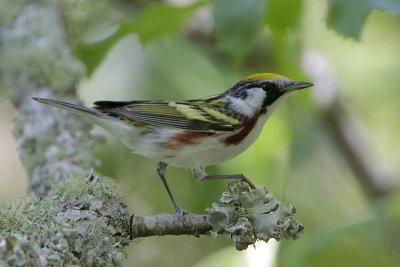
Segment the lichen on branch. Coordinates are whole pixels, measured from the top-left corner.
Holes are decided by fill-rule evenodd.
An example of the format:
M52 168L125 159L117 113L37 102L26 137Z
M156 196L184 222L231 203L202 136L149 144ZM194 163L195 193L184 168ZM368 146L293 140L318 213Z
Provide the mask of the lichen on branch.
M267 242L271 237L277 240L284 239L297 239L304 228L293 216L296 210L293 206L287 206L283 203L272 196L265 187L252 189L249 185L243 182L235 181L229 184L228 191L224 192L217 203L213 203L212 208L208 209L209 217L209 222L213 229L212 232L223 234L233 240L235 245L236 249L241 250L245 249L250 245L254 245L257 240L261 240Z
M129 214L125 205L121 202L113 184L106 181L101 181L90 173L86 179L80 177L66 181L62 184L54 186L46 197L36 197L26 198L18 203L0 209L0 262L12 266L58 266L72 264L78 264L82 266L119 266L123 260L122 248L129 244Z
M292 206L287 207L281 202L272 197L265 188L252 189L249 185L241 181L230 182L228 190L219 197L219 201L213 204L205 215L185 215L181 223L175 215L164 214L153 216L130 216L126 206L122 203L114 185L106 180L101 180L90 172L85 179L81 177L67 180L62 184L54 186L46 197L31 197L5 208L0 209L0 262L15 266L30 264L37 266L69 264L77 264L85 266L119 266L123 258L123 247L129 244L130 240L148 236L181 235L208 235L214 237L220 234L232 239L237 250L242 250L260 240L297 238L304 228L293 216L295 210Z
M224 192L219 198L218 202L213 203L211 208L207 209L208 215L184 215L183 222L179 222L176 216L168 215L161 215L144 217L142 216L136 216L132 217L131 235L135 238L156 235L182 235L186 234L195 236L204 235L216 236L221 234L233 240L237 250L244 250L250 245L254 245L259 240L267 242L272 238L277 240L286 239L297 239L300 235L304 228L294 217L296 210L293 206L287 206L283 203L272 196L270 194L266 188L252 188L245 182L235 180L229 184L228 191Z

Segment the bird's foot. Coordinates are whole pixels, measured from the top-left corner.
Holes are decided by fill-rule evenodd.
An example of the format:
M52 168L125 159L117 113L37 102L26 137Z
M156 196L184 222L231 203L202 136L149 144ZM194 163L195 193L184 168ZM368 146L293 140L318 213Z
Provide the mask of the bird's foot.
M242 181L246 183L251 187L249 188L255 189L256 187L255 185L249 178L242 174L237 175L240 176L236 179L234 180L237 180Z

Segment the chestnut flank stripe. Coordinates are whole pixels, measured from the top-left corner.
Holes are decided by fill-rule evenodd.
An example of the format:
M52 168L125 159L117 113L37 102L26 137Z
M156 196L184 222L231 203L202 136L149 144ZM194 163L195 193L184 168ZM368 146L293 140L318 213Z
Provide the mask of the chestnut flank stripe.
M242 123L243 126L241 131L231 136L230 136L224 140L223 141L224 144L229 146L230 145L237 145L243 141L251 131L254 127L258 119L258 116L254 116L250 118L248 117L244 117Z
M211 136L215 133L205 132L185 131L184 132L178 133L172 136L171 135L171 140L169 143L165 144L164 145L165 148L174 149L179 149L183 146L188 145L197 144L204 138L210 136Z

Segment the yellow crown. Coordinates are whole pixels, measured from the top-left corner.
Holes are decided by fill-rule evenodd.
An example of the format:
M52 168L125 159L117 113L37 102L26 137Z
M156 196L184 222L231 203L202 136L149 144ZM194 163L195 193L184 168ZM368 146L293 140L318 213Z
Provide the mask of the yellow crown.
M281 79L279 78L284 78L284 76L278 74L272 73L257 73L248 76L244 78L244 81L254 81L266 79L272 80Z

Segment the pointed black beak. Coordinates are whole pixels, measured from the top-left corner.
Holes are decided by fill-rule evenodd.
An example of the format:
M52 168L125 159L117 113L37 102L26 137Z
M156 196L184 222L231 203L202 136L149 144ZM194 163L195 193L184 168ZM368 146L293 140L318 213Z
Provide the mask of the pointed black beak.
M287 87L284 89L288 92L290 92L298 90L307 88L313 86L313 83L308 82L292 81L292 83Z

